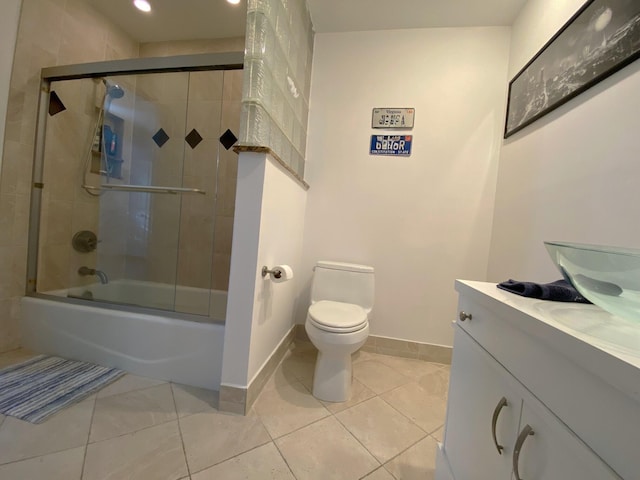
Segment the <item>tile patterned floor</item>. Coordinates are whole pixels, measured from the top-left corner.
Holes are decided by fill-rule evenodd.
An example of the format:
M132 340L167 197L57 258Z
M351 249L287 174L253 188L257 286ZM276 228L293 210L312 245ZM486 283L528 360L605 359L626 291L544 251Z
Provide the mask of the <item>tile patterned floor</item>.
M442 439L449 371L447 366L415 360L363 352L354 355L354 381L351 401L338 404L319 401L310 394L316 351L311 344L302 342L293 347L266 385L248 416L221 413L216 408L218 393L131 375L127 375L90 397L57 414L44 423L36 425L0 415L0 480L27 479L67 480L130 479L150 480L321 479L368 480L433 479L436 443ZM0 355L0 367L29 358L28 352L19 351Z

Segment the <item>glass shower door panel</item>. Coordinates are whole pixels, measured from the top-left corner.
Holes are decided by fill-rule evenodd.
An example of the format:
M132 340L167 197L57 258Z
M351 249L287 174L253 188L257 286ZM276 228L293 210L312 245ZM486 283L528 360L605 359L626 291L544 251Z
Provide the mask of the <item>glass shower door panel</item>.
M93 298L97 300L175 311L177 266L182 194L170 192L172 187L183 187L182 178L189 74L181 72L108 78L107 85L119 85L125 93L105 104L102 161L103 167L100 176L101 190L99 200L99 239L95 269L106 273L109 278L108 283L94 286L91 290ZM143 187L168 187L169 190L145 191ZM100 283L105 280L98 276Z
M214 242L216 227L216 200L218 165L218 155L223 96L223 71L218 71L190 72L188 107L186 119L184 168L183 185L204 190L206 194L184 196L181 208L181 222L178 255L178 268L176 306L176 311L212 317L222 321L226 312L226 292L220 293L212 292L212 278L214 255Z
M97 197L88 194L80 187L83 181L81 173L91 160L91 147L98 113L104 90L101 79L81 79L51 82L51 96L45 134L42 199L38 244L36 292L67 296L91 281L78 275L77 270L84 265L95 265L96 251L79 252L71 248L72 237L79 231L97 232L99 204Z

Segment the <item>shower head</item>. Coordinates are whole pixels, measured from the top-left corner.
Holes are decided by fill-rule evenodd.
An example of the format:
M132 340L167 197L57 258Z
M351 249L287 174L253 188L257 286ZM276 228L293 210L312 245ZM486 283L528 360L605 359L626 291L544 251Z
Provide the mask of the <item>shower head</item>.
M106 95L112 99L117 99L121 98L126 94L123 88L117 84L113 83L106 79L102 79L106 89Z

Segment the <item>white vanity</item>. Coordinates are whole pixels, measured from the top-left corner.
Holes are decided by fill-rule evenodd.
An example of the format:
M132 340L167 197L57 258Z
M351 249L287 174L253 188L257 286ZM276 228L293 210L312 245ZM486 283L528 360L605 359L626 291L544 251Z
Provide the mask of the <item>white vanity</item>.
M445 434L437 453L436 480L640 480L640 326L612 316L595 306L542 301L521 297L498 289L494 283L456 281L456 289L459 293L459 315L454 325L455 333Z

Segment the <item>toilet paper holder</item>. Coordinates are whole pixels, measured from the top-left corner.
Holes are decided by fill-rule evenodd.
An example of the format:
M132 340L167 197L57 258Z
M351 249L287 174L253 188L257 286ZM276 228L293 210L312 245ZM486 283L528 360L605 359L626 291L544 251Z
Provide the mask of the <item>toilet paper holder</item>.
M270 269L266 266L263 266L261 273L262 277L264 277L268 274L271 274L274 278L279 279L282 277L282 272L283 271L278 268Z

